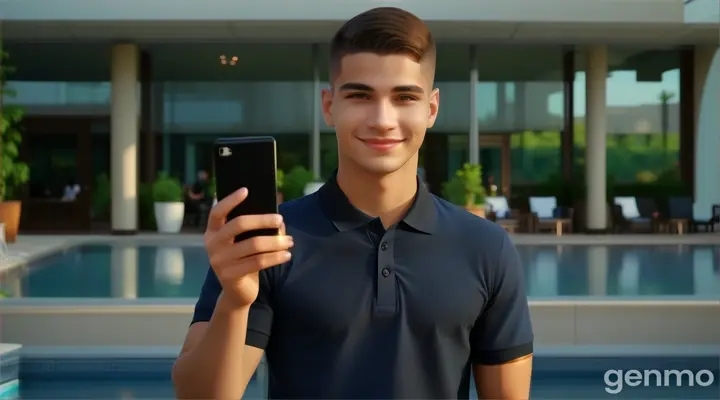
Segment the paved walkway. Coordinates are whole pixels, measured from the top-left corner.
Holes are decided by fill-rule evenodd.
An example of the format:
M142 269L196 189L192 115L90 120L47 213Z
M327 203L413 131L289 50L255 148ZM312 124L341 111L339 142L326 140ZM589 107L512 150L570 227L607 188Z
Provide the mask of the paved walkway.
M11 258L10 262L2 261L0 271L12 268L16 266L80 244L105 243L155 245L172 244L176 246L202 246L202 235L194 233L164 234L143 233L133 236L90 235L20 235L16 243L8 245ZM588 235L578 234L559 236L547 234L511 234L514 243L521 245L661 245L669 246L676 245L720 245L720 233L702 233L689 235L637 234L607 235Z

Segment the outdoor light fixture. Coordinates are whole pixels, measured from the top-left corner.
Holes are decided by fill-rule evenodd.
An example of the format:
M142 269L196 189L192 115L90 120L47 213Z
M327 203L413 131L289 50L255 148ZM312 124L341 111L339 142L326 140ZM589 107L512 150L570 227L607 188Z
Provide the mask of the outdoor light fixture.
M235 66L236 65L238 61L238 57L237 56L233 56L228 60L227 56L223 54L224 55L220 55L219 60L220 58L220 64L223 65Z

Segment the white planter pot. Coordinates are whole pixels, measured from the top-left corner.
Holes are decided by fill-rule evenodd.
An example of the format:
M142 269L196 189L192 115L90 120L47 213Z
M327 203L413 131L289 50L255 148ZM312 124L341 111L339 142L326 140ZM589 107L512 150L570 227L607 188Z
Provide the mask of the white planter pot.
M184 202L156 202L154 205L154 210L158 232L163 233L177 233L181 230L184 218Z

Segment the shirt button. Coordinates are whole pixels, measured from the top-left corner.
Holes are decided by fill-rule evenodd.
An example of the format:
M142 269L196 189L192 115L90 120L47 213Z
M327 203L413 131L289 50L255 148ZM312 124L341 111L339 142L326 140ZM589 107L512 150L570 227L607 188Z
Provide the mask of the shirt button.
M390 270L388 268L384 268L382 271L383 278L384 277L388 277L390 274Z
M382 242L381 246L380 247L382 251L386 251L388 249L388 245L387 242Z

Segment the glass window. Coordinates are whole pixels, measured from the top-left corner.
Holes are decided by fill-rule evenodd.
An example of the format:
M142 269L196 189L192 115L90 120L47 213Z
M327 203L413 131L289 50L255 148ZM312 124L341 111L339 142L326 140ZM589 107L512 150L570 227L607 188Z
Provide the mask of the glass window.
M196 169L208 169L212 159L209 153L212 141L219 137L251 135L271 135L277 140L279 169L288 170L297 165L309 168L310 136L312 131L313 85L312 54L310 44L242 44L238 45L207 44L192 46L165 45L154 48L152 53L154 73L160 84L163 107L161 124L164 136L170 138L169 159L165 164L177 175L192 181ZM186 64L188 53L194 54L190 69Z
M480 135L511 135L509 157L510 172L501 169L501 152L495 148L481 149L481 161L484 165L484 174L493 176L495 182L501 179L506 184L542 184L560 173L561 151L561 133L563 125L563 90L562 73L563 69L562 48L558 46L518 46L486 47L480 46L478 57L478 68L479 80L477 84L476 105Z
M609 178L622 183L649 183L665 179L676 181L678 177L680 104L679 99L680 92L679 51L672 50L610 48L608 56L610 65L607 83L607 172ZM585 91L584 52L578 52L578 71L575 78L575 148L576 166L581 169L584 164L585 138Z

